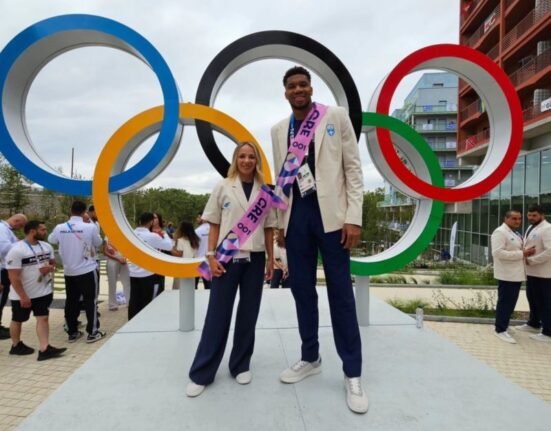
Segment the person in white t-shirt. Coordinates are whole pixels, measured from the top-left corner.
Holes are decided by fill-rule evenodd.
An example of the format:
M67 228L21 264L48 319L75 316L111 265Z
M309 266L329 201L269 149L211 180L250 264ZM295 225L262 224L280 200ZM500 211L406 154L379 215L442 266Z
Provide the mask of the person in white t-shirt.
M55 269L54 249L47 243L43 241L47 234L45 223L33 220L26 223L24 227L25 239L15 243L6 256L6 266L12 286L9 296L12 307L12 321L10 327L10 333L12 341L12 347L9 353L13 355L28 355L33 353L34 349L24 344L21 340L22 323L28 320L32 311L37 321L36 330L39 342L38 361L59 357L67 348L55 348L49 344L49 307L53 299L53 274Z
M68 342L76 342L83 334L78 329L78 323L77 319L80 312L80 298L82 297L84 308L86 312L87 322L86 330L88 334L86 342L93 343L105 337L105 332L99 330L100 326L99 317L97 310L97 275L96 250L102 243L98 228L95 224L83 222L83 216L86 211L86 203L79 201L74 201L71 207L71 216L68 221L57 225L49 236L48 241L52 244L59 244L59 253L63 262L66 293L65 317L68 328Z
M128 266L130 277L130 299L128 307L128 320L130 320L164 290L164 285L159 278L164 276L156 274L139 267L129 261ZM165 232L159 233L150 232L150 229L153 224L155 214L148 212L141 214L139 221L139 225L134 231L137 236L144 242L153 248L158 250L170 252L173 249L172 240Z
M197 256L197 252L199 245L199 238L195 232L192 223L183 220L173 235L174 246L172 250L172 255L184 258L194 258ZM179 279L174 277L173 289L179 289Z

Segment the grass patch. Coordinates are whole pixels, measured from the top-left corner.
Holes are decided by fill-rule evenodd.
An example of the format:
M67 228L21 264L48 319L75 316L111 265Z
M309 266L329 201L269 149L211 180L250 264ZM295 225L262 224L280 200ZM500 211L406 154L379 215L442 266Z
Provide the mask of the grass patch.
M396 298L386 300L389 304L407 314L414 314L418 306L423 306L425 315L460 317L491 318L495 318L495 309L460 308L450 308L442 306L429 306L425 305L425 300L419 298L407 300ZM527 312L514 312L512 318L515 319L523 320L527 318ZM468 303L472 305L474 303Z

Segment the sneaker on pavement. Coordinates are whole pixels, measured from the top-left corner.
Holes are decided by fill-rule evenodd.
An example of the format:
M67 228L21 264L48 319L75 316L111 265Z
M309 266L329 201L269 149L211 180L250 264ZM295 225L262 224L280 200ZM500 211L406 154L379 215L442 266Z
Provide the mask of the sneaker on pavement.
M38 361L42 361L53 358L58 357L64 352L68 349L64 348L57 348L50 345L48 345L45 351L40 351L39 350L37 359Z
M10 351L9 352L10 355L29 355L33 353L34 353L34 349L26 345L21 341L16 345L11 347Z
M506 331L505 331L498 333L499 332L494 332L495 336L499 338L501 340L508 343L512 344L516 344L516 340Z
M368 398L366 392L362 389L360 377L352 378L345 377L344 380L347 395L346 399L349 409L356 413L360 413L362 414L368 412Z
M98 330L93 334L89 334L87 337L86 342L89 343L93 343L105 337L106 335L106 333Z
M9 339L10 339L10 333L9 328L7 328L3 326L0 325L0 340Z
M315 375L321 373L321 356L317 361L311 362L300 360L285 370L280 374L280 380L284 383L295 383L299 382L305 378L309 376Z
M532 339L540 342L544 342L551 343L551 336L544 335L543 333L537 333L539 334L530 335L529 337Z
M535 334L540 333L541 329L540 328L536 328L527 324L525 324L518 326L514 326L513 329L517 331L533 333Z
M68 341L69 343L73 343L83 336L83 332L82 331L78 331L74 333L68 335Z
M186 395L189 397L196 397L200 395L205 389L206 385L199 385L191 381L187 386L186 389Z
M237 375L235 378L238 384L244 385L249 384L252 380L252 375L251 371L246 371Z

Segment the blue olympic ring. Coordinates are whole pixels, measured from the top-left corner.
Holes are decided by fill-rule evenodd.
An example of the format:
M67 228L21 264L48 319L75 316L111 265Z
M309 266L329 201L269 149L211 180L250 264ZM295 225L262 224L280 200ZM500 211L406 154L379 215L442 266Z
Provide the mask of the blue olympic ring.
M134 30L118 22L99 16L75 14L54 17L35 23L15 36L0 53L0 87L3 91L0 107L0 150L9 162L24 176L48 189L72 195L92 195L92 181L71 179L58 175L41 160L31 160L18 146L12 134L27 134L24 114L21 119L10 119L8 105L13 110L13 104L19 104L22 112L30 85L17 74L26 73L31 80L47 62L66 51L86 45L104 45L120 49L137 57L148 65L156 75L161 87L164 101L164 115L158 138L146 156L130 169L112 177L110 181L110 192L123 191L139 183L145 183L149 174L155 171L162 161L172 157L177 146L172 144L181 137L182 127L179 122L179 108L180 98L177 84L165 60L152 44ZM14 94L6 94L6 82L15 81L17 90Z

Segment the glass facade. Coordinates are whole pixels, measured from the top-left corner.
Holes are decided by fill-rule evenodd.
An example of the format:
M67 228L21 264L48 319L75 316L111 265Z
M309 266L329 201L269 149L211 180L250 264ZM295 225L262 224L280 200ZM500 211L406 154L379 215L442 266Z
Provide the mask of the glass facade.
M545 149L520 156L515 164L513 169L500 185L488 194L473 201L472 214L446 214L442 226L434 240L434 248L440 249L449 247L451 231L454 221L458 221L458 233L456 237L456 247L455 254L457 258L482 265L491 264L490 235L500 225L507 210L514 209L522 212L523 216L522 233L527 228L526 213L529 206L535 204L543 205L546 215L551 215L551 149Z

